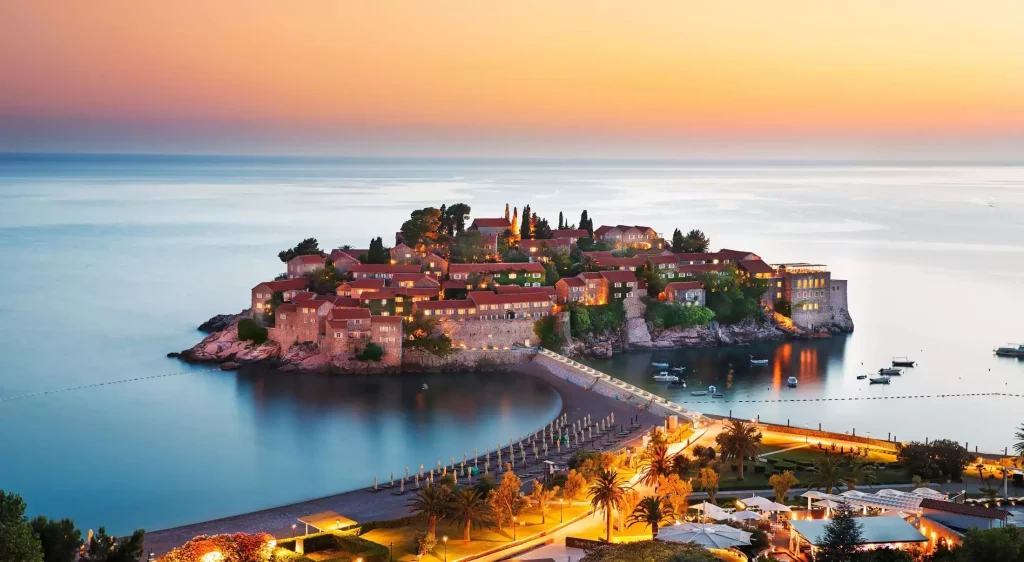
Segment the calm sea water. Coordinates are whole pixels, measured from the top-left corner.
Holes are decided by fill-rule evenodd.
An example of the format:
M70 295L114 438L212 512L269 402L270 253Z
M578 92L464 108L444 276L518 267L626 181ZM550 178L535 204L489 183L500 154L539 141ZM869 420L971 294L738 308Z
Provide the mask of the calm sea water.
M186 374L0 402L0 487L24 494L32 511L123 532L139 526L157 528L243 512L369 485L372 475L447 458L542 425L560 408L557 396L542 386L475 374L367 378L226 373L185 366L163 355L197 342L196 325L207 317L247 307L250 286L283 270L275 252L313 235L327 248L343 244L364 247L372 235L389 238L412 208L461 201L472 205L475 216L497 216L506 204L531 207L554 223L560 210L574 223L585 207L597 223L645 224L667 234L675 227L704 229L717 247L750 249L772 262L827 262L837 278L850 279L850 301L857 331L846 339L767 346L754 350L774 358L770 369L750 371L746 349L680 351L655 354L690 366L692 385L714 383L734 400L1024 391L1024 362L992 358L992 346L1024 338L1024 167L812 164L774 165L753 163L730 165L636 162L268 159L256 158L0 156L0 374L0 393L6 397L124 379L182 372ZM949 437L994 450L1010 444L1024 398L974 398L698 405L706 411L809 424L903 438ZM649 354L627 354L599 366L682 401L688 393L650 382ZM887 362L894 355L912 355L921 366L886 388L868 386L854 377ZM800 377L798 390L784 387L790 374Z

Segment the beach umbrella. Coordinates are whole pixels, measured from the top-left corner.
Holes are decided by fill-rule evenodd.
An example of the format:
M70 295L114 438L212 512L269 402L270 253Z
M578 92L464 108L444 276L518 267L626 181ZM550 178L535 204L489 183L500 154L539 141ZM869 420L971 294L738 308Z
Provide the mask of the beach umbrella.
M761 509L767 506L770 506L775 503L771 500L767 498L755 495L749 498L741 498L739 501L743 502L746 506L754 508Z
M690 507L692 509L702 512L704 516L716 520L722 520L729 519L730 514L720 507L705 501Z
M734 521L739 521L760 520L764 518L763 516L759 514L752 511L747 510L743 510L735 513L730 516L730 519Z
M829 499L822 499L813 504L814 506L826 508L831 509L835 509L845 505L844 502L840 502Z
M789 512L793 511L787 506L779 503L772 502L772 505L767 507L762 508L762 511L767 512Z
M713 549L726 549L750 545L750 533L743 532L724 525L690 525L667 526L659 531L658 540L696 544Z

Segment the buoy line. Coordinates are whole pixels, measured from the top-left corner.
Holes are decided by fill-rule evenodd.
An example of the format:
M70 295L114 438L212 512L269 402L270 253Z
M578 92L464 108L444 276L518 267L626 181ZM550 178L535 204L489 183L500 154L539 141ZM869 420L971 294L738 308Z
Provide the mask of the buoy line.
M720 400L686 401L673 401L680 404L703 404L726 403L770 403L848 401L889 400L927 399L938 398L977 397L1000 396L1024 398L1022 394L991 392L989 393L971 393L949 394L888 396L864 397L818 398L794 399L760 399L738 400Z
M200 369L181 372L132 378L77 386L54 390L42 391L0 398L0 402L4 402L48 395L104 386L149 380L168 377L213 371L218 369Z

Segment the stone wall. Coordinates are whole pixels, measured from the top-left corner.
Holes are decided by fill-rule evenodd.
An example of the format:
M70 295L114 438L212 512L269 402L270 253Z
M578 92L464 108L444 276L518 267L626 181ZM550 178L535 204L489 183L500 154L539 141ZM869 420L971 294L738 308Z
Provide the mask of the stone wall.
M504 348L521 347L525 345L537 345L537 338L534 332L534 324L537 319L527 318L508 320L444 320L439 323L439 328L452 339L453 346L457 348L476 349L496 347L500 349Z
M864 444L876 448L896 453L897 448L897 443L889 441L861 436L855 436L844 433L825 431L795 427L764 422L760 422L759 425L770 431L810 437L821 440L839 440Z
M831 279L830 285L831 297L831 307L835 310L844 309L849 310L847 291L847 280Z
M492 350L459 350L444 358L438 357L422 349L406 348L402 357L402 364L403 370L413 371L426 370L472 370L476 371L503 370L519 364L529 362L536 353L534 349Z

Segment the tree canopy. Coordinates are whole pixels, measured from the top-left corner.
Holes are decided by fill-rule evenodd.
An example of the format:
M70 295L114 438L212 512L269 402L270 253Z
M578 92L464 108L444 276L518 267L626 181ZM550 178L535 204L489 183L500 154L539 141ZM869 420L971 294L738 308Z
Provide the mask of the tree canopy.
M82 558L82 562L137 562L143 555L145 531L137 530L129 537L119 540L107 534L104 527L100 527L98 531L89 542L86 549L86 555Z
M587 552L580 562L720 562L716 556L705 548L698 545L660 541L641 541L603 546Z
M447 242L448 236L444 231L440 209L430 207L412 211L409 219L403 223L400 230L405 243L413 247L424 246L430 247Z
M474 263L483 262L490 252L485 247L485 240L483 234L476 230L470 230L455 235L450 246L450 253L451 261L455 263Z
M295 247L279 252L279 259L283 262L287 262L296 257L302 255L326 255L320 249L316 238L307 238L298 243Z
M683 238L680 251L686 253L700 253L707 252L710 246L710 241L702 231L697 229L690 230ZM674 236L673 241L674 244Z
M750 276L740 275L734 266L728 264L721 272L700 274L699 280L703 282L706 292L707 305L715 314L715 320L725 324L734 324L748 318L759 318L761 313L760 301L768 287L768 281Z
M471 208L468 204L460 203L456 203L448 207L442 206L441 220L443 227L444 233L449 236L453 236L465 232L465 225L471 214ZM508 211L506 203L506 216Z
M71 519L53 520L41 515L31 521L31 527L38 536L42 547L43 557L43 562L76 562L78 550L83 544L81 532L76 528L74 523Z
M39 539L25 516L26 504L20 496L12 493L8 494L0 489L0 561L21 562L42 562L43 558L42 550Z
M387 248L385 248L381 237L371 238L368 251L366 253L364 263L371 264L386 264L390 262L390 253Z
M846 504L841 504L833 512L833 518L823 529L824 533L820 547L819 555L821 562L851 562L856 554L859 546L863 541L860 523L854 517L852 509Z

